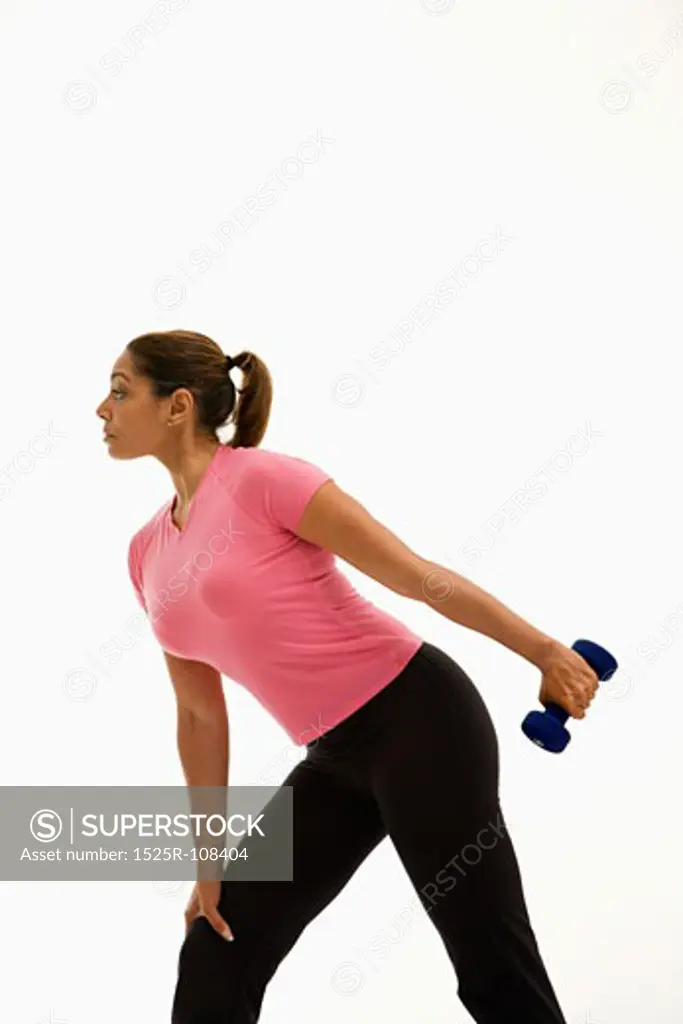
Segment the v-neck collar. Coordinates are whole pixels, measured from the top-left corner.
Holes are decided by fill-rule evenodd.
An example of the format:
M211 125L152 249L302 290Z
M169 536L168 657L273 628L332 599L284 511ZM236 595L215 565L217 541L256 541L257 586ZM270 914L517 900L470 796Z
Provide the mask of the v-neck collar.
M174 537L181 538L185 535L189 526L194 509L201 492L205 487L209 478L213 475L214 467L220 452L229 446L221 442L217 447L211 459L199 480L198 484L190 501L187 516L182 529L176 524L173 518L173 512L176 504L177 494L168 502L167 506L166 515L171 532Z

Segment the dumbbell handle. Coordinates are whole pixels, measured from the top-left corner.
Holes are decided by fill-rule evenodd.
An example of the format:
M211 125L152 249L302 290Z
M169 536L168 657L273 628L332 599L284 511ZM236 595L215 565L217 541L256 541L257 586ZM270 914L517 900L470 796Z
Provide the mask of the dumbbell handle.
M543 711L531 711L522 722L522 729L527 738L542 748L555 753L563 752L572 737L564 725L570 714L565 708L552 702L546 705ZM572 649L582 656L595 672L599 680L609 679L618 667L616 660L608 651L589 640L579 639L572 645Z
M612 677L618 666L616 660L606 649L591 641L583 639L579 639L572 645L572 649L582 656L589 665L596 673L600 681L604 681ZM569 717L569 712L559 704L549 703L545 708L546 713L554 718L563 726Z

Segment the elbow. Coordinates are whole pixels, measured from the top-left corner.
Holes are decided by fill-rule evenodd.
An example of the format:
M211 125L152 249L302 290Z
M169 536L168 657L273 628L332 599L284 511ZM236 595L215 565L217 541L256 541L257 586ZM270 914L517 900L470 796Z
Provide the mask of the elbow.
M190 706L177 704L178 724L193 732L201 728L222 728L227 721L227 708L224 702L205 703L198 701Z

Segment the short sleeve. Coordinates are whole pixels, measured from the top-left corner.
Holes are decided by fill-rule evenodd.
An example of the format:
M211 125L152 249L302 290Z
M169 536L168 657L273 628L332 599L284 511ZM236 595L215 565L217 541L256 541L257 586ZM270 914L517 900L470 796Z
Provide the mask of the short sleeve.
M252 458L242 481L241 497L246 504L248 511L258 519L295 532L306 506L320 486L333 478L327 472L313 463L297 457L256 448L248 450Z
M128 572L136 594L137 599L144 611L147 613L147 608L144 596L142 585L141 569L138 550L137 540L137 536L134 536L130 543L128 551Z

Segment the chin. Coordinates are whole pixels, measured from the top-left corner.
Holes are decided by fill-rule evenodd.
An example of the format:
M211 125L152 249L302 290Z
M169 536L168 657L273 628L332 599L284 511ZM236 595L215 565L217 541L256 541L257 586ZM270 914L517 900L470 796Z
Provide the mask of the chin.
M114 438L107 443L107 448L109 456L116 459L123 460L137 457L136 455L126 451L124 448L119 447L117 439Z

